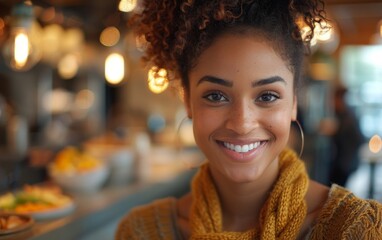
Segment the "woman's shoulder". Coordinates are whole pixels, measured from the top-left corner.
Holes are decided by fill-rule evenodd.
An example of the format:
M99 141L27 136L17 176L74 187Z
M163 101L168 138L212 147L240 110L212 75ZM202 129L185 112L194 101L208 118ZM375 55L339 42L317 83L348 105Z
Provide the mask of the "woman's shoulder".
M116 234L116 239L156 239L160 235L169 237L165 239L171 239L176 232L174 229L175 228L176 210L176 198L165 198L163 199L159 199L147 204L133 208L120 222Z
M369 199L363 199L356 196L350 191L347 189L333 183L329 193L328 199L324 207L323 211L332 212L329 216L334 215L350 215L354 217L354 219L358 219L362 218L366 216L374 216L376 217L369 220L377 220L382 221L381 217L382 211L382 203L375 200Z
M362 198L357 197L350 191L340 186L333 184L330 190L328 198L319 215L315 225L312 230L310 239L324 239L321 237L326 236L332 237L329 239L349 239L345 236L351 236L351 239L380 239L377 237L382 237L382 204L374 200L360 199Z

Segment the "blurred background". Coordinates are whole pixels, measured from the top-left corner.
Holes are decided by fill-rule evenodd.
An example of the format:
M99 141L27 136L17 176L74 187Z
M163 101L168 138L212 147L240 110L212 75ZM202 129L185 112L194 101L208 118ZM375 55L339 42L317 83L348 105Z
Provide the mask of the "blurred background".
M57 152L68 146L79 146L103 156L111 149L132 151L139 167L133 171L143 177L152 164L173 164L179 156L174 153L179 146L188 154L182 156L188 161L199 160L203 158L195 147L190 129L191 124L186 122L178 133L178 128L185 115L182 103L173 83L168 83L165 69L155 74L141 64L140 59L145 44L144 39L134 36L126 23L132 12L140 10L139 1L129 0L35 0L31 1L9 0L0 0L0 192L27 183L39 183L47 178L47 167ZM305 134L303 158L313 179L328 185L334 182L348 187L363 197L382 199L382 181L379 163L382 159L381 155L382 115L382 1L372 0L326 0L330 30L318 30L312 45L312 54L306 61L305 83L301 88L299 99L299 118ZM301 142L298 127L291 139L291 146L300 152ZM143 156L151 153L150 162L143 164Z

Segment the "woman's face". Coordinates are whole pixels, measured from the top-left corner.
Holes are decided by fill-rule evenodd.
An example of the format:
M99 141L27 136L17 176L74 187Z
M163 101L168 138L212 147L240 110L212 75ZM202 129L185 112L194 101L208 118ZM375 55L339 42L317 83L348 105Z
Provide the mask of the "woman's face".
M297 112L296 100L293 89L293 75L283 60L266 41L249 36L240 36L227 34L220 37L200 55L196 65L189 73L190 91L185 100L188 113L193 120L195 140L209 161L212 171L226 177L235 182L248 182L257 180L265 173L269 166L277 166L277 157L287 143L289 135L291 121L295 120Z

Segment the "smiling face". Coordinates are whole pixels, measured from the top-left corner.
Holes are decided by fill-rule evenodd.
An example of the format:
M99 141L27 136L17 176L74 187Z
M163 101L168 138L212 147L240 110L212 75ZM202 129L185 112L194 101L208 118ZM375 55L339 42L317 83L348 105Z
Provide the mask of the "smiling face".
M291 121L295 120L297 111L296 102L293 87L293 75L284 61L263 38L257 39L250 35L240 35L226 34L221 36L199 56L195 67L189 72L189 92L185 100L188 113L193 120L195 140L209 161L214 177L221 176L235 182L249 182L261 179L262 176L269 174L277 174L278 168L277 157L286 145L288 141Z

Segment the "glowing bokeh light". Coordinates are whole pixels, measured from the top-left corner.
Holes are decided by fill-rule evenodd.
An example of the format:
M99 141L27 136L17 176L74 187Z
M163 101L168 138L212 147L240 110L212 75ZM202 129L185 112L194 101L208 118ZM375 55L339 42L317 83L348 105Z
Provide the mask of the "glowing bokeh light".
M58 72L60 76L64 79L69 79L73 78L77 74L79 67L79 63L77 57L73 54L67 54L59 61L58 66Z
M99 39L101 44L108 47L116 45L120 39L120 31L115 27L106 27L102 32Z
M105 77L108 83L113 84L117 84L121 82L123 80L125 72L125 66L124 57L120 54L116 53L112 53L106 58L105 65Z
M369 147L370 151L374 153L378 153L382 148L382 141L380 136L376 135L375 135L370 139L369 143Z
M137 0L120 0L118 7L119 10L123 12L129 12L133 11L136 8L137 4Z
M158 94L163 92L164 91L168 88L169 82L167 75L167 72L164 68L158 69L159 68L155 66L151 68L148 73L148 86L151 91Z

